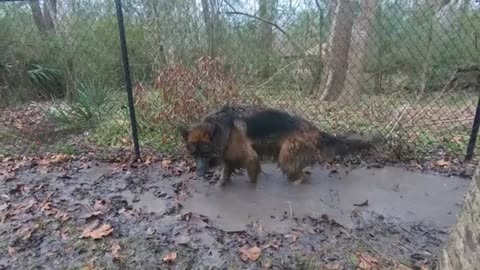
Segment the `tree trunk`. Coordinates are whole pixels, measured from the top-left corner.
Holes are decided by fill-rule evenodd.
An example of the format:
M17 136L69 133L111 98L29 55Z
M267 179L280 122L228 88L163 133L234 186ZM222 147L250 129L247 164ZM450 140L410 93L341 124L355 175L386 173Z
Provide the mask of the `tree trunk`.
M384 44L384 34L386 33L377 33L377 41L376 64L374 80L375 82L374 90L376 94L382 93L383 91L383 73L382 68L383 70ZM381 2L378 7L377 14L377 18L381 25L382 23L383 25L383 12L381 4Z
M439 0L432 1L428 2L429 6L426 8L433 9L433 14L429 20L428 25L426 45L426 50L424 53L425 58L424 59L422 67L422 71L420 79L419 93L417 99L421 98L424 94L427 87L431 67L433 59L433 52L436 46L434 46L433 37L434 34L439 35L439 27L437 27L439 23L439 16L443 7L446 3ZM426 12L420 10L421 13Z
M314 75L314 77L308 93L310 95L314 95L315 90L322 82L323 65L324 57L323 51L324 33L323 35L324 27L325 10L322 7L322 3L320 3L320 0L315 0L315 3L318 10L319 16L319 33L320 41L319 39L318 62L318 68L315 70L318 71Z
M374 22L377 9L377 0L363 0L361 3L361 14L356 18L353 26L349 57L350 57L346 79L345 86L340 95L339 99L345 102L355 102L359 97L367 80L367 74L364 73L368 62L368 58L369 46L374 34Z
M339 96L344 86L348 64L348 58L353 22L354 13L353 10L353 2L350 0L339 0L336 6L335 15L332 24L328 44L328 55L326 61L326 66L322 81L321 89L323 92L320 98L321 100L332 101L336 100Z
M439 256L438 265L438 270L443 270L480 269L480 177L479 172L480 166L477 167L469 192L466 197L464 208L460 214L456 224L450 232L447 243Z
M259 33L261 41L261 48L262 48L260 60L261 62L261 69L260 74L262 78L266 78L270 77L272 73L270 59L270 55L273 50L273 39L274 41L273 33L273 29L271 24L265 22L261 22L260 29ZM259 13L260 17L268 21L273 23L275 18L276 8L276 0L260 0L259 5Z
M460 18L462 14L466 12L465 6L468 6L469 1L465 0L451 0L439 10L437 15L440 25L444 31L451 31L454 26L457 25Z
M52 18L50 10L56 13L57 9L56 4L56 0L44 1L43 4L43 11L39 0L33 0L28 2L31 9L34 22L41 35L45 37L50 33L55 32L55 27L54 18ZM56 18L56 14L55 15Z
M44 1L43 4L43 16L46 28L49 33L53 32L55 28L55 24L53 18L52 18L49 5L51 5L52 4L48 2L50 1Z
M214 58L215 56L215 47L214 30L214 26L213 17L212 17L210 12L209 1L207 0L201 0L203 12L203 16L206 29L207 39L208 53L210 57Z
M31 9L34 22L38 30L42 36L46 36L47 34L47 27L45 23L39 1L29 1L29 4Z
M427 86L429 74L430 74L430 70L431 64L433 60L433 56L432 52L433 48L433 34L435 21L434 21L436 17L437 16L433 15L429 22L427 36L426 47L426 51L424 55L426 57L423 59L422 70L420 80L419 93L417 99L420 99L424 94Z

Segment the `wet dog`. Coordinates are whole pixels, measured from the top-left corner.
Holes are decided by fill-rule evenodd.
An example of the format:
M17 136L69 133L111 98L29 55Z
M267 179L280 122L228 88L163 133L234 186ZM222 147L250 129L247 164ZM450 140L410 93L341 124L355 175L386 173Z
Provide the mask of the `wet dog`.
M202 121L188 128L182 128L181 133L185 141L188 151L195 160L197 175L204 176L210 169L223 164L223 168L219 183L221 186L229 181L234 170L246 168L250 181L255 183L261 170L260 160L270 158L277 162L282 171L290 181L301 183L305 177L303 169L318 162L326 162L336 156L343 156L359 151L373 148L379 139L369 140L361 137L345 136L336 136L322 131L310 122L299 116L280 110L261 106L249 105L227 105L207 115Z

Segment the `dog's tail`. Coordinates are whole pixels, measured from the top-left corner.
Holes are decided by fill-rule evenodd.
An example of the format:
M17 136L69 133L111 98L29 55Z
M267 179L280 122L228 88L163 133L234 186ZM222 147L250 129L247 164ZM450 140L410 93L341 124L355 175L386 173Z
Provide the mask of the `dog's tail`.
M381 136L377 135L369 139L358 135L340 135L336 136L325 132L321 132L319 140L319 148L324 151L328 152L331 156L344 156L362 151L363 150L368 150L377 149L377 145L378 146L385 141Z

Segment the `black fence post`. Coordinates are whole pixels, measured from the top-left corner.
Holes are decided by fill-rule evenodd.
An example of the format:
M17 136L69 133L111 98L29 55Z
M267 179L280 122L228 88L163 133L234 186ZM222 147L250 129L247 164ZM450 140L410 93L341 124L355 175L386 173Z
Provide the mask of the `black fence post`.
M117 23L118 21L118 26L120 43L124 77L127 94L131 126L132 135L134 150L135 157L137 160L141 158L140 153L139 141L138 137L137 124L135 113L134 103L133 96L132 83L130 74L129 61L128 55L126 38L124 24L122 7L121 0L115 0Z
M465 158L466 161L470 161L473 157L475 147L478 133L480 125L480 74L477 78L476 91L478 95L479 93L479 99L478 99L476 111L470 135L469 142L467 148L467 152Z

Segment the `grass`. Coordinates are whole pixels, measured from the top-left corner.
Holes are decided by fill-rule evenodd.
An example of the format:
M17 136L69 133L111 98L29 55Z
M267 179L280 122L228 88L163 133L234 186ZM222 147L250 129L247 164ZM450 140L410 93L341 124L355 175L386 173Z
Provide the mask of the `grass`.
M58 144L57 144L55 148L56 152L69 155L75 155L79 153L77 149L75 149L75 147L69 144L60 143Z
M108 87L95 82L87 82L89 83L78 82L74 97L72 101L67 103L63 102L58 102L54 105L46 109L51 118L65 129L77 129L90 128L95 126L102 122L107 117L111 115L112 107L116 104L113 100L115 96L115 91Z

